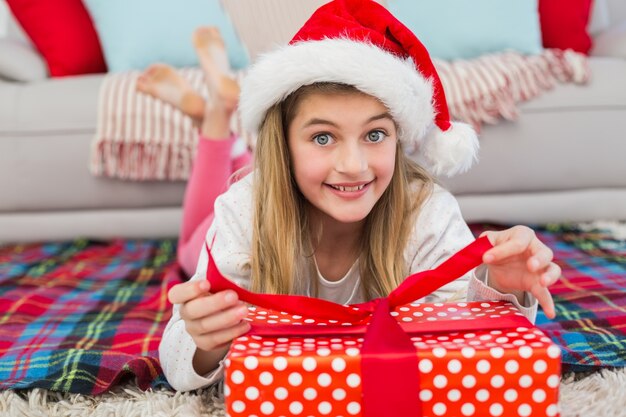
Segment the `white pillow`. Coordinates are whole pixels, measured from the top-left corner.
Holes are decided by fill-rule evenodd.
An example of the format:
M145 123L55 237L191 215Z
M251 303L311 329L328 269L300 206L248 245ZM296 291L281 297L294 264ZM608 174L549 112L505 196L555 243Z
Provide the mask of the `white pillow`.
M17 40L6 38L0 39L0 77L8 80L26 82L37 81L46 79L48 75L48 71L46 63L38 53L33 48L26 44Z

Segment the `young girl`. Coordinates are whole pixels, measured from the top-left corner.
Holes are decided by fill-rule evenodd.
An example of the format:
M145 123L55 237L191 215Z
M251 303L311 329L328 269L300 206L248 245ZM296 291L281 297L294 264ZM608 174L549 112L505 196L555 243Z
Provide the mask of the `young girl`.
M358 0L342 0L320 7L289 45L265 56L251 68L242 88L240 107L245 124L258 134L254 171L234 184L214 202L214 219L205 237L218 269L235 283L257 292L305 294L344 304L353 304L389 294L408 275L435 267L473 240L454 197L435 183L432 174L445 175L465 170L475 157L476 137L467 125L450 123L443 90L428 54L413 34L376 2ZM247 308L232 291L212 292L205 278L208 256L203 249L193 279L170 289L169 298L174 305L173 316L166 328L160 348L160 360L168 381L176 390L191 390L220 381L223 370L222 360L232 340L248 331ZM498 299L512 301L529 319L534 320L538 301L550 318L555 314L548 286L558 279L561 270L552 262L552 253L527 227L517 226L504 231L486 233L494 247L484 255L484 265L429 295L422 302Z

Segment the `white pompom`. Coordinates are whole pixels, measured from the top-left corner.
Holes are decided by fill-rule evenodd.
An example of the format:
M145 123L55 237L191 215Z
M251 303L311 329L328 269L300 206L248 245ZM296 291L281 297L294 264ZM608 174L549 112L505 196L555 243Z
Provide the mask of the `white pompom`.
M477 159L479 144L477 135L475 131L469 124L455 122L447 131L443 132L435 126L424 138L418 146L416 152L412 155L416 160L420 164L435 176L444 176L451 177L457 174L465 172L470 168Z

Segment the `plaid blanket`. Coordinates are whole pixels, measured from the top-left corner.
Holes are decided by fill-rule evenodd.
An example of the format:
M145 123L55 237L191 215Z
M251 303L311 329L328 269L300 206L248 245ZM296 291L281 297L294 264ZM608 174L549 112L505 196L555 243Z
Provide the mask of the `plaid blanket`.
M167 384L158 361L158 347L163 329L169 319L171 307L166 300L167 291L178 279L175 263L176 243L172 240L145 241L121 240L106 242L77 240L69 242L22 245L0 247L0 388L28 388L39 387L58 391L95 394L104 392L124 378L135 376L141 389Z
M180 280L175 262L176 244L175 240L120 240L108 242L77 240L71 242L0 246L0 390L39 387L53 390L91 394L102 393L125 378L135 377L141 388L168 386L159 365L157 351L162 331L170 316L171 307L166 300L167 290ZM626 367L626 241L612 238L608 233L597 230L585 231L570 225L552 225L536 229L541 239L554 250L556 259L563 269L564 278L553 287L558 315L552 322L539 313L538 323L563 349L564 370L587 371L603 367ZM473 225L475 234L495 226Z
M557 316L554 320L549 320L540 309L537 319L537 325L551 337L562 349L563 370L574 372L590 371L602 367L626 367L626 240L613 237L607 230L584 230L573 225L549 225L543 228L534 227L540 239L553 250L555 259L562 269L562 279L550 288L555 304ZM488 228L494 229L494 226L474 225L472 228L476 235Z

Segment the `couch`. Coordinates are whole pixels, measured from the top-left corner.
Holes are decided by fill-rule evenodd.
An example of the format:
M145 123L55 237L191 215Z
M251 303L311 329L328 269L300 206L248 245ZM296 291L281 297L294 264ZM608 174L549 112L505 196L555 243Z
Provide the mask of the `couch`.
M607 0L608 13L601 24L592 23L595 46L590 59L592 80L587 86L561 85L537 98L521 104L519 120L484 127L481 136L480 162L468 173L442 182L457 196L466 220L531 224L560 221L587 221L601 219L626 219L626 141L624 137L626 130L626 4L621 0ZM90 148L97 121L97 98L103 75L91 75L24 82L0 80L0 242L30 241L48 239L66 239L82 236L94 238L177 236L181 215L180 208L185 186L183 182L136 182L92 176L88 170ZM9 21L8 35L28 48L28 41L15 22ZM604 11L594 10L594 21Z

